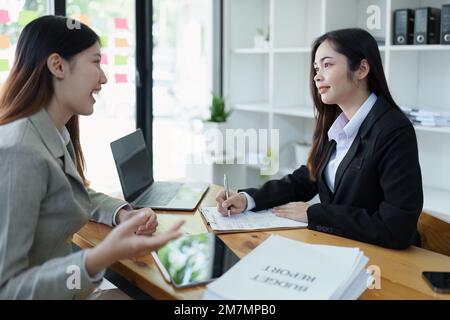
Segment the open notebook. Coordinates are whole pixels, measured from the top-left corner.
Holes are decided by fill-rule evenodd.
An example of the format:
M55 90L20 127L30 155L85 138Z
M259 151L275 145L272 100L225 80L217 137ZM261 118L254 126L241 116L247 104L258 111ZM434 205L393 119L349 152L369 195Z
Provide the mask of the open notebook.
M289 219L278 217L271 210L267 210L256 212L248 211L237 215L233 215L229 217L224 217L218 212L216 207L204 207L199 209L208 223L214 231L221 232L234 232L258 230L277 229L305 228L307 227L307 223L300 222Z

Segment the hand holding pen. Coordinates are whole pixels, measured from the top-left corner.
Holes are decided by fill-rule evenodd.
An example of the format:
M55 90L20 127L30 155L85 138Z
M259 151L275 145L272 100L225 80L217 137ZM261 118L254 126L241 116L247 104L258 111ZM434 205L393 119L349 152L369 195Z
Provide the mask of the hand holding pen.
M225 200L226 202L229 198L229 190L227 178L226 174L224 174L224 188L225 196ZM229 206L227 206L227 214L229 218L230 216L230 214L231 210Z
M216 196L217 206L217 210L224 216L228 216L228 208L231 216L232 215L241 213L245 211L247 207L247 199L245 195L229 191L228 195L228 199L226 201L225 190L221 190Z

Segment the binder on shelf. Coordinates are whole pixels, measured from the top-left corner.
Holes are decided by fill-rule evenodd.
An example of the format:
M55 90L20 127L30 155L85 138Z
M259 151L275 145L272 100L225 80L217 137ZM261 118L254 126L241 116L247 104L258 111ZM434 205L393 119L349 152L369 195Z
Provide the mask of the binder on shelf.
M439 8L425 7L422 8L418 8L415 10L414 29L414 44L418 45L433 44L440 44L440 25L441 11Z
M446 45L450 44L450 4L448 4L442 6L441 15L441 44L446 44Z
M394 11L394 37L393 41L394 45L405 45L413 43L414 33L414 11L411 9L399 9Z

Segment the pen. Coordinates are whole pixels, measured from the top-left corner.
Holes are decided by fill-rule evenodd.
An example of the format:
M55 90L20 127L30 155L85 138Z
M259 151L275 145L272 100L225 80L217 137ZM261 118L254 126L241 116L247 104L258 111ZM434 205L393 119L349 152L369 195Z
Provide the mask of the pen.
M229 196L229 190L228 186L227 177L225 173L224 175L224 182L225 196L225 200L228 200ZM227 212L228 217L230 217L230 210L228 207Z

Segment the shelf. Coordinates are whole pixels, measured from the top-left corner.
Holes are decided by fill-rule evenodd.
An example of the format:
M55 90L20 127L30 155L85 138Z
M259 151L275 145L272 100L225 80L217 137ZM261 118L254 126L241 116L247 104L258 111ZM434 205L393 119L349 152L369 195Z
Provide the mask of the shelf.
M311 48L307 47L293 47L291 48L277 48L273 49L265 48L244 48L234 49L232 52L236 54L266 54L271 52L278 53L309 53L311 52Z
M430 215L449 223L450 223L450 190L438 189L440 188L426 187L424 185L424 204L423 211Z
M315 118L313 108L312 106L309 108L299 106L297 107L278 107L274 109L274 114L281 115L292 116L306 118L311 118L311 119Z
M435 127L419 126L415 125L414 128L417 130L415 131L424 132L430 132L439 133L450 134L450 127Z
M234 49L232 52L236 54L266 54L270 52L269 48L240 48L238 49Z
M435 44L437 45L394 45L389 47L389 50L394 51L445 51L450 51L450 45L441 45Z
M273 52L278 53L311 53L312 49L309 47L294 47L290 48L277 48L273 49Z
M271 52L278 53L311 53L312 49L309 47L287 47L285 48L276 48L272 49L266 48L242 48L231 50L235 54L266 54ZM386 50L386 46L380 46L379 49L382 52Z
M270 105L267 103L265 103L261 102L263 103L258 103L240 104L236 104L231 108L234 110L243 111L258 112L265 113L269 113L270 111Z

